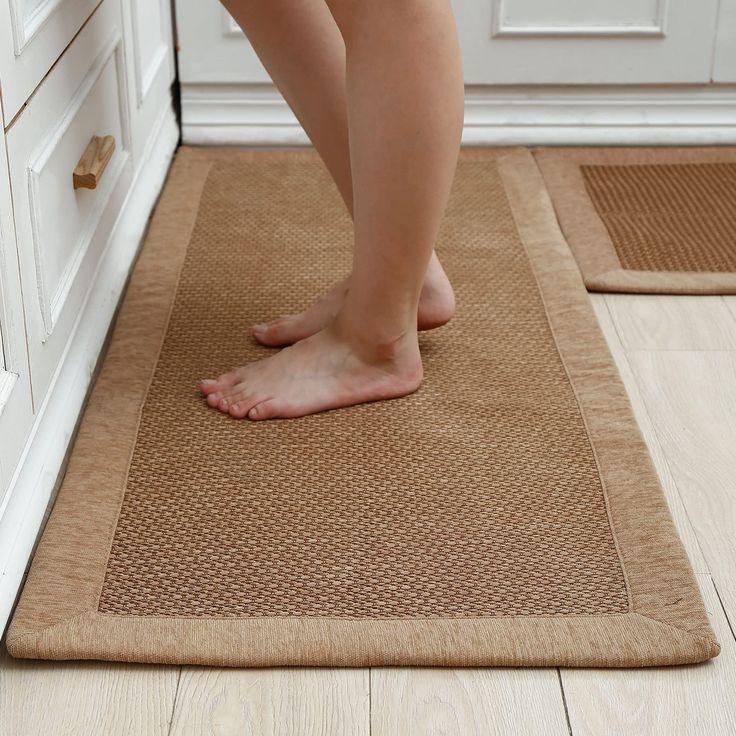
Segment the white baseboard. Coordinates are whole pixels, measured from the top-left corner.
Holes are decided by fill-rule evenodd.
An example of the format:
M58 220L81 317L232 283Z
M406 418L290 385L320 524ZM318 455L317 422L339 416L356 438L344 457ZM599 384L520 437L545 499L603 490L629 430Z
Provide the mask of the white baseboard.
M0 632L4 630L53 492L83 405L98 358L154 205L164 181L180 134L170 100L158 120L157 130L152 132L147 149L102 257L64 355L44 402L39 409L19 464L11 481L0 517Z
M585 87L490 88L469 87L466 92L466 107L463 143L473 145L701 145L736 144L736 87L721 85L698 86L589 88ZM248 84L182 84L183 141L188 144L251 145L295 145L308 143L307 137L277 90L272 85Z

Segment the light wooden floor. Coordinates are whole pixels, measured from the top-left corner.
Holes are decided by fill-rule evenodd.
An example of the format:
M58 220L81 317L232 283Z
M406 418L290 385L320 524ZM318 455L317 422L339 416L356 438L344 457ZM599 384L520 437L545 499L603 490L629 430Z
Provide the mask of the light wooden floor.
M593 304L617 362L667 494L672 512L693 564L722 652L715 660L699 666L630 670L515 669L293 669L227 670L96 663L62 663L12 660L3 652L0 662L0 734L7 736L46 734L151 736L209 734L383 736L512 734L519 735L660 734L670 736L736 734L736 641L729 620L736 624L736 298L592 295Z

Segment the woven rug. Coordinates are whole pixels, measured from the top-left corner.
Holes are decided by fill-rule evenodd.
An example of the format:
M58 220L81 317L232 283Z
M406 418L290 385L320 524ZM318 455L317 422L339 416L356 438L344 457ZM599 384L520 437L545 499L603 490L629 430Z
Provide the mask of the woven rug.
M562 230L579 264L586 286L592 291L692 294L736 294L736 147L711 147L706 148L549 148L536 150L535 156L553 201Z
M451 324L420 336L426 380L412 396L291 419L250 422L210 410L197 390L197 380L273 353L249 337L251 323L305 306L350 266L351 222L331 181L315 152L182 147L178 152L119 314L108 352L86 409L65 478L39 545L6 639L13 657L76 658L240 666L303 665L489 665L642 666L702 661L719 653L694 577L627 399L530 152L523 150L463 150L437 249L457 290L459 312Z

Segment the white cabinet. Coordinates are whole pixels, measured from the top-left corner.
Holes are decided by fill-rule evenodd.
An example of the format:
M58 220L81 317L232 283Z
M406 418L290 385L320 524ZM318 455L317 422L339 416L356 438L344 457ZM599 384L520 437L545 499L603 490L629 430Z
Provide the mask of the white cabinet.
M22 246L19 250L34 401L37 408L42 403L62 355L132 179L132 167L127 84L123 55L122 23L117 2L106 2L101 6L36 91L8 133L7 138L15 213L16 235ZM96 189L74 188L71 175L90 140L94 136L114 136L114 152Z
M5 624L60 471L121 294L180 135L170 95L174 71L172 19L168 0L0 0L0 94L4 107L0 154L0 630ZM73 172L86 149L101 139L115 141L110 158L91 189L74 184Z
M497 144L645 144L736 143L736 0L503 0L452 0L460 37L467 94L465 142ZM176 0L184 143L269 144L303 142L307 139L238 27L217 0Z
M23 318L23 310L8 172L4 134L0 130L0 508L10 482L12 472L16 466L32 423L32 411L29 370L28 366Z

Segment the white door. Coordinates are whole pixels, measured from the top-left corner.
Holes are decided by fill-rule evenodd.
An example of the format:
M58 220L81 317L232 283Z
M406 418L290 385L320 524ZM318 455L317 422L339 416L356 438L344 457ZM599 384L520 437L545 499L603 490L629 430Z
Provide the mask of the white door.
M179 77L182 83L220 84L225 83L270 83L270 78L239 27L218 0L179 0L176 4L176 17L178 40Z
M461 39L465 79L468 84L536 85L708 83L711 78L719 0L515 0L453 0L453 7ZM239 29L217 0L178 0L177 15L180 40L180 75L183 83L257 83L270 81ZM730 7L734 0L722 0Z
M171 7L170 0L126 0L122 5L125 28L126 54L128 58L131 129L134 167L138 167L147 154L146 148L156 137L154 132L161 126L162 117L171 109L171 94L170 89L175 73Z
M717 26L717 36L713 67L713 81L719 83L731 83L736 82L736 0L721 0L719 16Z

